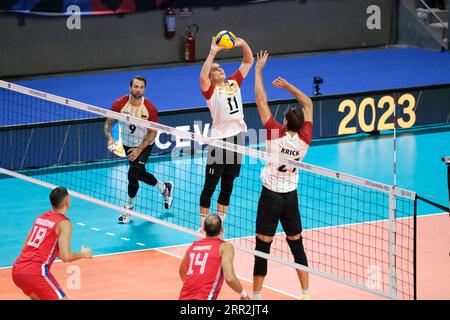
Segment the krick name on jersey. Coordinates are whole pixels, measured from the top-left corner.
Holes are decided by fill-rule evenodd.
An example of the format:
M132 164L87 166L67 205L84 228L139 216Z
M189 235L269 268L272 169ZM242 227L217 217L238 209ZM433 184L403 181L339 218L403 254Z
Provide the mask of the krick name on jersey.
M287 149L282 147L281 152L283 154L295 156L299 156L300 152L301 151Z

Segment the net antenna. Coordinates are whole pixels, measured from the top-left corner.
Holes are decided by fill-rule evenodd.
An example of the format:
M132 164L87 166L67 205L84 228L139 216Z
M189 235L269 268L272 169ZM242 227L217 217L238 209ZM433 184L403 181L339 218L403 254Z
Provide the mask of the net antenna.
M397 134L396 130L397 124L397 94L395 91L393 94L394 103L393 126L393 185L389 197L390 198L389 205L389 286L391 295L394 295L397 290L396 261L396 214L397 216L396 207L397 207L396 202L397 174Z

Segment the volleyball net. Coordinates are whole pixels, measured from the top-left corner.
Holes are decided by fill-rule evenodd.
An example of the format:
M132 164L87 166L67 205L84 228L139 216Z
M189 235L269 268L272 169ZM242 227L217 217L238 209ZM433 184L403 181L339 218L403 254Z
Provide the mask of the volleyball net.
M242 154L240 177L236 178L224 226L226 238L239 250L255 255L385 297L396 299L416 299L416 193L354 176L267 153L262 140L252 147L241 146L210 138L201 134L182 130L47 93L0 81L0 147L0 173L49 187L64 186L75 196L185 233L201 236L197 231L200 226L200 196L204 185L208 146ZM279 166L281 172L298 171L298 200L303 229L303 239L308 261L308 267L295 263L280 224L268 255L255 250L255 230L257 210L262 187L260 173L267 163ZM156 188L140 182L133 211L124 208L129 184L129 160L109 152L103 126L107 118L118 121L111 133L120 142L124 134L120 124L135 130L157 130L160 143L171 141L183 141L182 146L159 152L155 146L145 169L162 182L170 181L174 183L172 208L164 208L164 199ZM215 212L221 186L219 182L211 202L211 212Z

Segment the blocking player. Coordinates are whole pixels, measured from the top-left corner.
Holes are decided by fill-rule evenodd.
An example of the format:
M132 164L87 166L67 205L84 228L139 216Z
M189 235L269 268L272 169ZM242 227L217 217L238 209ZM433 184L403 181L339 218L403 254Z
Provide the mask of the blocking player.
M256 250L269 254L271 245L279 220L285 232L287 241L296 263L308 266L307 259L302 240L302 225L299 210L297 190L298 174L296 169L268 161L261 174L263 186L258 204L258 209L256 223ZM302 109L287 108L283 126L273 118L267 103L267 98L262 79L262 71L269 55L267 51L261 52L257 55L257 61L255 69L255 98L261 120L267 131L267 137L266 144L267 152L301 162L306 154L312 139L313 104L311 99L280 76L271 83L276 87L285 89L295 97ZM262 287L267 271L267 260L259 257L255 256L253 283L254 299L260 299ZM301 299L310 299L308 273L297 269L297 273L302 289Z
M248 300L249 298L247 293L243 288L239 280L235 274L233 265L234 255L234 250L233 245L222 240L223 230L221 218L218 215L212 214L205 219L204 228L207 237L193 243L186 252L181 262L179 270L180 277L183 283L179 298L181 300L216 300L222 286L224 279L231 289L240 294L242 300Z
M71 245L72 224L67 217L67 212L70 207L70 197L67 190L62 187L57 187L50 192L50 201L53 209L37 217L32 228L28 234L21 253L13 265L12 276L14 283L28 296L34 300L53 300L68 299L56 280L51 273L50 269L55 258L59 256L64 262L72 262L84 258L92 258L92 249L82 247L80 252L71 252Z
M247 75L253 64L254 60L251 49L244 39L236 38L234 46L242 48L244 56L239 68L228 78L220 65L214 62L215 57L223 48L216 45L213 37L209 54L202 68L200 75L200 84L202 92L212 116L212 138L219 139L236 144L243 145L243 133L248 130L245 122L240 88L243 80ZM239 176L242 159L242 155L232 152L209 146L204 186L200 198L200 225L203 226L204 221L210 210L211 198L219 181L221 181L221 187L217 207L218 215L224 220L229 204L235 178Z
M119 122L122 142L130 165L128 173L128 199L123 207L133 211L135 199L139 188L139 180L151 186L155 186L164 198L164 208L169 209L172 205L174 183L169 181L164 183L155 178L155 176L146 170L145 166L151 153L153 144L157 134L156 130L138 127L132 124L128 124L123 122ZM129 94L117 99L112 106L113 111L126 114L135 117L153 122L157 122L158 118L158 112L154 106L144 95L146 88L146 79L141 76L136 76L131 79L129 89ZM104 132L108 140L108 146L112 146L115 142L110 131L117 120L109 118L105 121ZM129 223L131 219L129 214L122 212L118 219L118 223Z

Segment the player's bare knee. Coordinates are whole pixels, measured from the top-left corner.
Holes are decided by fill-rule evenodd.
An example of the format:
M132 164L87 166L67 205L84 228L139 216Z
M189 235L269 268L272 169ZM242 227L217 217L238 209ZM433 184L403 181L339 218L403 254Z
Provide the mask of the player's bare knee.
M298 240L302 237L302 234L301 233L293 236L287 236L288 241L289 240L295 240L293 241Z
M260 240L265 242L270 243L273 241L273 237L271 236L264 235L257 233L256 236L256 238Z

